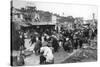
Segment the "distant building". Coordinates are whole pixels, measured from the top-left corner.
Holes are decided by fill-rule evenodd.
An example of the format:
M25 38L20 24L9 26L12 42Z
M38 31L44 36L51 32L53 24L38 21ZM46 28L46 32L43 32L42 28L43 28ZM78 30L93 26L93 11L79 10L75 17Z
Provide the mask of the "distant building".
M57 23L57 16L56 15L52 15L52 23Z
M36 12L34 12L34 16L32 22L40 22L40 15Z
M12 13L12 17L14 21L19 21L23 20L23 15L18 9L14 8L13 7Z

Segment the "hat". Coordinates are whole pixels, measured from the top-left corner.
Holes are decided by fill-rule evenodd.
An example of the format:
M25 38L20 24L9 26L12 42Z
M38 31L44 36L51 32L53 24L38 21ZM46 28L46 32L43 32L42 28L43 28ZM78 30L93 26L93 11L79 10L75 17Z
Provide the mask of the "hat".
M68 39L70 38L66 38L66 41L70 40Z

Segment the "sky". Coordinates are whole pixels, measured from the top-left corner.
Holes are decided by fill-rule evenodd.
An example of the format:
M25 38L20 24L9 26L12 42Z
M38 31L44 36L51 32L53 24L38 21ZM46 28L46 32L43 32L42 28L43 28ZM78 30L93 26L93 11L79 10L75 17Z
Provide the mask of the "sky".
M27 6L36 6L38 10L42 10L47 11L58 14L62 16L67 16L65 17L69 16L78 17L83 17L83 19L92 19L93 15L92 17L92 14L95 13L95 17L97 20L97 13L98 9L97 11L97 6L90 5L92 6L88 5L81 5L73 4L69 4L65 3L67 4L63 3L65 4L61 3L57 3L43 2L30 1L24 0L13 0L13 5L15 8L19 8Z

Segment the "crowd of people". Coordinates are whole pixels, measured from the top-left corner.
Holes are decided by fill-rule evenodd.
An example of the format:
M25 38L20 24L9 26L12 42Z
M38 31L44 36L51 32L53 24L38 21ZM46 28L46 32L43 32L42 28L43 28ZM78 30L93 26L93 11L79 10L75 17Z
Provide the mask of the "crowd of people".
M90 40L95 38L96 36L97 38L97 31L96 27L95 29L87 28L82 29L68 30L61 30L61 32L56 32L58 31L54 30L49 31L49 29L45 29L45 31L39 30L41 31L38 31L34 29L29 29L25 31L18 31L19 35L19 39L18 41L20 42L20 46L19 48L21 57L24 53L24 51L32 51L32 53L33 53L40 56L40 64L53 64L54 62L54 54L55 52L59 52L59 49L62 48L67 52L73 52L73 50L82 48L84 42L85 43L89 43L87 44L91 45L90 42ZM24 61L23 59L22 61ZM14 65L13 63L12 65Z

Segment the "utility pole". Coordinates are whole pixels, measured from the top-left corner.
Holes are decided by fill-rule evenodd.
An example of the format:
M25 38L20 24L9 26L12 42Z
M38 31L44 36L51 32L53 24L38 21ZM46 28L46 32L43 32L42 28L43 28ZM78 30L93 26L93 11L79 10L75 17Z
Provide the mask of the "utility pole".
M92 21L93 19L93 25L95 25L95 13L93 13L92 16L93 16Z

